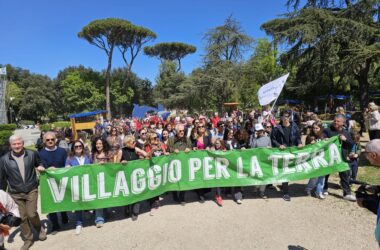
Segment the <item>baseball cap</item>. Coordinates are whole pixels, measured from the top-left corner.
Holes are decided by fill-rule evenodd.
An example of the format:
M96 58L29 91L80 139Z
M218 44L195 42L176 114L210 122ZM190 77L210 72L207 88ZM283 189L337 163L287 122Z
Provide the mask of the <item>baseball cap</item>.
M261 125L263 124L257 123L259 124L255 124L255 130L257 131L264 130L263 126Z

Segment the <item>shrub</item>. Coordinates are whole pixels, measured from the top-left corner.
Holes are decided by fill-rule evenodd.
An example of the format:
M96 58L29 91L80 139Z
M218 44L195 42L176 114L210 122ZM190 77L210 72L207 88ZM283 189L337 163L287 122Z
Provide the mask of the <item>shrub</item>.
M7 131L12 131L16 129L17 127L17 125L15 124L0 124L0 131L9 130Z
M4 131L0 131L0 144L1 146L9 144L8 143L9 138L13 133L13 131L9 130L2 130Z
M51 124L44 124L40 125L40 130L44 132L50 131L52 128L51 129Z
M69 128L71 125L71 123L67 121L58 121L60 122L55 122L52 124L54 128Z

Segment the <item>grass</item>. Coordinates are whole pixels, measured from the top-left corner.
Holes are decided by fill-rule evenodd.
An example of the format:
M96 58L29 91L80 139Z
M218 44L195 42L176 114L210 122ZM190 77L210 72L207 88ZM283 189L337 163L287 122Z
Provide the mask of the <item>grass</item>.
M358 176L358 180L366 182L370 184L376 185L380 185L380 167L368 166L361 166L363 167L359 167Z
M30 150L37 151L37 150L34 145L28 145L30 146L25 146L25 148Z

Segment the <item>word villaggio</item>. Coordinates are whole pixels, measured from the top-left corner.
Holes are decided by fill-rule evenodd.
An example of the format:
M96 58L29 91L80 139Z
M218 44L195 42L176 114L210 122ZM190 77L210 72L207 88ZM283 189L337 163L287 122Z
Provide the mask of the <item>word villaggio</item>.
M126 176L124 171L117 171L113 191L106 192L104 171L97 174L97 194L90 194L90 181L88 173L81 176L64 177L57 183L56 179L52 178L48 178L48 184L55 203L61 203L65 196L70 178L72 202L77 202L81 200L84 202L99 199L106 199L112 197L125 196L129 196L130 192L128 185ZM301 152L297 154L283 153L280 152L271 154L268 158L272 164L272 172L273 176L279 175L280 168L283 174L290 174L304 172L308 172L313 169L325 168L342 162L340 152L338 148L335 144L329 144L329 162L325 159L324 150L313 152ZM182 177L182 165L180 160L173 160L169 163L165 163L162 167L158 165L153 165L146 171L142 168L137 168L133 170L130 176L130 184L131 192L136 195L142 193L145 189L154 190L169 183L175 183L180 181ZM228 171L230 163L226 158L218 157L204 157L203 160L196 158L190 158L188 161L188 181L194 181L196 178L196 173L202 170L204 180L221 179L229 179L232 174ZM252 155L250 162L250 172L243 171L243 161L241 157L237 157L236 168L236 172L233 171L237 178L263 177L263 172L256 155ZM80 198L80 186L82 195Z

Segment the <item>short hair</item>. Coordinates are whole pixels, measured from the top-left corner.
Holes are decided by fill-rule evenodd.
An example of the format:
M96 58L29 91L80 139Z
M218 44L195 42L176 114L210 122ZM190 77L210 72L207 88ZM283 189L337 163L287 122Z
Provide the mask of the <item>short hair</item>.
M126 146L126 145L131 143L131 142L135 141L135 137L131 135L127 135L126 137L125 135L124 142L124 146Z
M178 133L179 132L179 128L182 127L184 128L184 125L182 124L177 124L175 128L176 132Z
M334 119L339 118L344 118L342 119L346 120L346 118L344 114L336 114L334 118Z
M51 136L55 139L56 139L56 134L54 132L48 131L50 132L46 132L43 136L43 141L45 142L46 141L46 137Z
M9 141L10 145L13 141L21 140L22 142L23 143L24 143L24 139L19 135L13 135L9 137Z
M370 141L366 144L366 152L371 152L380 154L380 139L374 139Z

